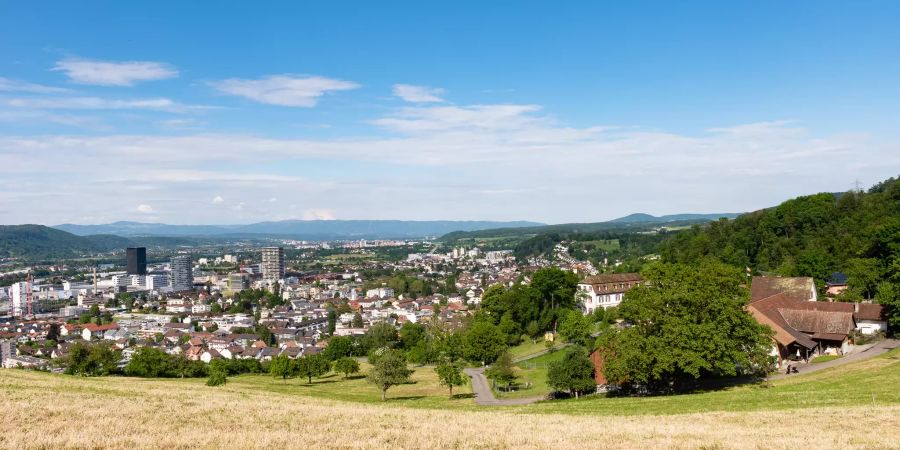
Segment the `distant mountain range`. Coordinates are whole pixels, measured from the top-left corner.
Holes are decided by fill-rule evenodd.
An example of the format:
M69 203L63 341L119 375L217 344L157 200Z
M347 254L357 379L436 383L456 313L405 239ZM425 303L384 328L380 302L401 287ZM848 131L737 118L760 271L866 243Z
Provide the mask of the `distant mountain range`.
M627 216L608 221L614 223L660 223L680 221L708 221L717 220L721 218L726 218L730 219L735 218L741 213L727 213L705 214L678 214L658 216L642 213L635 213Z
M121 222L98 225L86 225L64 224L53 227L80 236L104 234L123 236L172 236L193 237L210 236L233 237L277 237L312 240L418 238L429 236L438 236L455 231L471 231L494 228L510 228L540 226L544 224L535 222L519 221L504 222L498 221L412 221L390 220L316 220L312 221L296 220L262 222L245 225L172 225L155 223Z
M626 232L634 232L651 230L657 227L666 226L672 227L706 223L723 217L731 219L737 217L741 213L689 214L682 214L666 215L658 217L643 213L637 213L605 222L583 223L571 223L512 228L507 227L469 231L459 231L449 233L441 237L442 241L451 243L461 239L488 238L516 238L520 239L524 237L552 233L583 233L607 231Z

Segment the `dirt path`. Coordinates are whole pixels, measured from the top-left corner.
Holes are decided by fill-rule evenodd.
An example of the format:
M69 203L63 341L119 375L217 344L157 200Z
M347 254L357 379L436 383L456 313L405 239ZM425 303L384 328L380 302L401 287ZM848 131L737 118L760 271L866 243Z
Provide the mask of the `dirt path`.
M484 375L484 368L471 368L463 370L472 380L472 389L476 396L475 399L476 404L480 406L506 406L530 404L545 399L545 396L541 396L517 399L497 399L493 394L492 390L488 381Z

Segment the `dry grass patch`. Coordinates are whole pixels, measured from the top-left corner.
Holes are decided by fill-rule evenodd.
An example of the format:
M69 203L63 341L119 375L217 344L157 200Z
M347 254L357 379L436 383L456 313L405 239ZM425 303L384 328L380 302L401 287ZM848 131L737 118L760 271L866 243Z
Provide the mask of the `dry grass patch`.
M0 371L0 405L7 414L0 428L0 446L7 448L160 448L282 448L564 448L707 447L738 448L890 448L900 441L900 407L811 409L786 412L706 413L664 416L592 417L555 414L521 414L511 410L451 411L403 407L395 404L357 404L281 392L264 391L234 382L221 389L203 386L202 380L147 380L120 378L86 379L13 370Z

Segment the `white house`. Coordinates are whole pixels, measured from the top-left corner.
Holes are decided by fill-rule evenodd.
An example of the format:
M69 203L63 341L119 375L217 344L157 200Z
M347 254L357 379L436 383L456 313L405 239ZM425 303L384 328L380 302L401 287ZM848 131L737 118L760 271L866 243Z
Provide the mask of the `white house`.
M636 273L622 273L620 274L604 274L587 277L578 284L578 289L582 302L582 310L587 314L591 313L599 308L605 309L617 306L622 301L624 293L643 282L642 277Z

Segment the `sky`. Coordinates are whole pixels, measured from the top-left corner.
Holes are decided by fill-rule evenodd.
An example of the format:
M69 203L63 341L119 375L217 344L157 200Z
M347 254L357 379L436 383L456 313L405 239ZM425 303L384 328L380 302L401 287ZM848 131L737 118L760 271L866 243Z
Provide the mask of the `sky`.
M866 187L900 172L900 1L695 1L213 2L156 1L30 2L0 0L0 223L93 224L125 220L179 224L233 224L292 219L521 220L555 223L604 221L639 211L652 214L744 212L769 207L794 196Z

